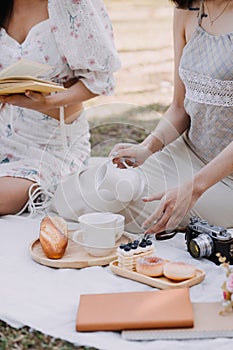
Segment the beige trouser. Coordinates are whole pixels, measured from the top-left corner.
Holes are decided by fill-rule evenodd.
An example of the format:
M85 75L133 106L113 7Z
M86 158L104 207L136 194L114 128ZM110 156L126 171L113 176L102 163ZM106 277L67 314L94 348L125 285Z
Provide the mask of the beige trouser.
M143 195L148 195L159 193L169 188L178 186L191 177L205 165L186 145L182 138L180 138L160 152L152 156L141 166L147 178L147 183ZM186 226L189 220L190 216L196 215L206 220L211 224L221 225L225 227L233 227L233 181L227 178L213 186L202 195L194 206L180 224L180 226ZM126 216L128 224L128 230L135 231L136 227L141 232L140 226L147 217L153 213L159 201L155 201L145 204L141 199L136 202L131 202L128 207L121 212Z
M140 167L146 178L146 184L142 196L137 200L126 204L122 202L122 206L116 210L112 207L110 203L103 201L94 188L95 170L107 159L99 158L95 158L91 160L92 167L82 173L81 177L78 181L78 192L74 192L74 187L72 187L72 192L76 200L71 201L77 205L72 208L75 213L76 217L90 211L116 211L126 217L126 230L133 232L142 232L141 226L145 219L153 213L158 205L159 201L155 201L147 203L143 202L141 198L142 197L162 192L170 188L178 186L191 177L205 165L187 146L181 137L161 151L148 158L146 162ZM179 225L184 226L188 223L190 216L195 215L205 219L211 224L221 225L227 227L233 227L233 181L228 178L215 185L203 194L187 216L182 221ZM64 216L64 212L61 207L60 214ZM60 198L59 203L63 203ZM67 197L66 202L70 200Z

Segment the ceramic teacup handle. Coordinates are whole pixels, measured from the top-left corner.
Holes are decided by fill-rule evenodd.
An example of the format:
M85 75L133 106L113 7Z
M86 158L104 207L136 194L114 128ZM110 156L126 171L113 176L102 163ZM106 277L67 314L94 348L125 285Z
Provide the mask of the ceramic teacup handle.
M122 230L122 226L117 227L116 225L116 230L115 241L116 241L122 236L124 231L124 226ZM119 220L116 220L116 224L118 221Z
M116 233L116 240L115 238L116 241L121 237L122 233L120 231Z
M79 241L77 238L77 236L81 233L83 233L83 230L78 230L74 232L72 236L72 240L78 243Z

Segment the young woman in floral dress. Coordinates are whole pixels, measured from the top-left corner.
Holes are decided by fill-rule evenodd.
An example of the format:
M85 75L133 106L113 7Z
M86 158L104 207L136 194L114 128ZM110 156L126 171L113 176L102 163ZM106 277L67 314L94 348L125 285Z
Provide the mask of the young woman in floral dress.
M57 185L67 174L80 171L88 159L90 150L88 125L83 107L83 102L100 94L113 94L114 84L113 72L120 68L119 59L114 46L112 29L110 21L102 0L5 0L1 2L0 27L0 70L4 69L22 59L47 64L53 68L40 78L64 85L67 89L61 92L48 95L27 91L23 94L0 95L1 108L0 113L0 215L17 213L27 207L32 212L49 204ZM65 123L59 122L60 117L64 117Z

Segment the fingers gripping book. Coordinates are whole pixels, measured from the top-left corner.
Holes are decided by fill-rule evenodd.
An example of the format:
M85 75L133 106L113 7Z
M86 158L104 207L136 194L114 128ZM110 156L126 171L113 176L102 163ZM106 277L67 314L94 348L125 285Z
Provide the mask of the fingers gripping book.
M37 62L25 59L21 59L14 64L0 71L0 95L24 93L28 90L43 93L48 93L62 91L66 88L58 84L53 82L40 79L38 77L43 75L51 70L53 67L46 64L42 64Z

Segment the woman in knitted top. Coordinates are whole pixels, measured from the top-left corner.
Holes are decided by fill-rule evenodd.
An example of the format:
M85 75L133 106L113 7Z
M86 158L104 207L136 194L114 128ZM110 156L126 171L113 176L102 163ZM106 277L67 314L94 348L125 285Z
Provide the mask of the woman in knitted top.
M174 41L175 63L174 90L173 102L156 128L142 143L137 145L123 144L116 144L111 153L116 163L121 166L120 157L134 157L136 161L134 166L141 166L147 176L148 185L143 200L130 204L124 211L128 219L132 218L138 226L142 225L147 228L146 233L157 233L185 225L191 215L197 215L212 223L229 227L233 227L233 101L233 67L232 63L233 51L233 0L202 0L198 1L175 1L174 20Z

